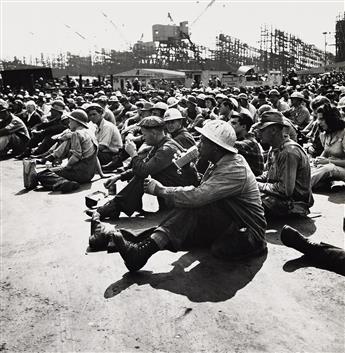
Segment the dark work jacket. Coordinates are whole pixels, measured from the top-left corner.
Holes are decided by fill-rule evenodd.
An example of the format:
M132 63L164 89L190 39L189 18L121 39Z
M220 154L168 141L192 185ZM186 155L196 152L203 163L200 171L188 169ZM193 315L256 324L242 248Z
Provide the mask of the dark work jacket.
M178 130L171 134L173 139L180 144L183 148L188 149L193 146L197 144L196 143L193 137L185 128L182 128Z
M179 144L171 138L166 136L160 143L159 145L152 147L146 158L142 159L137 156L132 159L132 170L121 174L121 180L128 180L135 176L141 178L145 178L149 175L160 182L165 186L186 186L192 184L188 173L183 170L180 173L172 161L176 153L183 151Z
M61 120L61 117L59 117L48 122L44 122L37 125L36 129L39 130L43 130L43 133L41 133L45 136L52 136L58 134L59 134L69 127L65 125L64 125Z
M29 120L28 121L29 114L26 112L27 113L23 114L22 119L23 120L25 124L28 128L30 130L36 126L37 125L42 123L40 114L36 111L31 115L31 116Z

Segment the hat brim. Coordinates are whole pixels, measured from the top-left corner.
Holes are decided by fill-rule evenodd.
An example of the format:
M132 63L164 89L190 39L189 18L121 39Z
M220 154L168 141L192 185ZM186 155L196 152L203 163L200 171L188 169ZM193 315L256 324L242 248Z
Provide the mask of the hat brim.
M235 147L231 146L228 145L222 142L217 140L214 136L206 131L205 130L204 128L196 127L195 126L195 130L214 143L228 151L233 153L237 153L238 151Z
M174 117L168 118L164 118L164 122L172 121L177 120L182 120L187 119L183 116L179 117Z
M74 117L70 115L66 115L66 117L73 120L87 128L88 128L88 127L87 123L84 122L78 119L77 119Z
M258 123L253 125L252 128L252 129L256 129L261 130L269 126L274 125L279 125L283 127L288 127L290 126L286 123L274 122L266 122L264 123Z

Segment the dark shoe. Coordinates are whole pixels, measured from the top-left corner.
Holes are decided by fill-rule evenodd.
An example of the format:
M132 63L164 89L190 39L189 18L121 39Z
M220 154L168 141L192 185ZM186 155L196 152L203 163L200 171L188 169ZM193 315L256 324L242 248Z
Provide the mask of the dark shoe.
M17 159L22 159L30 157L31 151L31 149L28 149L26 150L22 153L14 157Z
M111 239L111 235L113 235L115 231L114 227L108 227L104 224L98 220L93 219L91 222L91 233L89 239L89 247L91 251L103 251L108 250L108 246ZM112 251L110 252L114 252L117 250L112 247Z
M287 225L284 225L281 232L281 240L284 245L292 248L305 254L309 252L311 248L312 248L318 245L313 243L312 243L299 232L295 229Z
M131 272L139 271L146 263L151 256L159 250L159 248L155 241L150 238L148 238L138 243L133 243L127 240L123 237L121 233L116 233L112 236L112 240L114 243L124 261L127 268Z

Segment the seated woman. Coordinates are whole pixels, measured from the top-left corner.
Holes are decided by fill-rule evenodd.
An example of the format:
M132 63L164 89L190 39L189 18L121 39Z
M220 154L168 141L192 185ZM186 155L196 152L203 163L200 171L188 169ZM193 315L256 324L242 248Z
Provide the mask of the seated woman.
M97 169L97 142L96 138L92 132L88 127L88 119L87 114L82 110L78 109L69 114L69 127L72 133L70 139L63 142L53 153L51 157L46 157L46 160L51 160L57 157L61 159L69 156L68 161L66 166L59 168L54 168L54 171L47 169L37 174L37 178L43 187L49 190L65 192L70 192L79 188L80 184L89 182L93 177Z
M312 170L311 177L312 188L316 188L322 185L326 182L335 181L345 181L345 122L341 117L339 110L329 104L326 104L317 109L317 119L319 127L322 131L319 138L324 149L321 155L315 159L315 166Z

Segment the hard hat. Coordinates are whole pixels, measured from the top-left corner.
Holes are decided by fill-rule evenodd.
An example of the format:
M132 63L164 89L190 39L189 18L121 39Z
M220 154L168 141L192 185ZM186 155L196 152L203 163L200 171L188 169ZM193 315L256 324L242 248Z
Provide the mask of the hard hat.
M181 119L185 119L185 117L183 117L181 113L178 109L174 108L169 108L165 113L163 118L165 122L175 120Z
M152 109L158 109L166 111L168 109L168 105L166 103L160 102L156 102L158 103L155 103Z
M237 149L234 146L236 139L236 134L233 128L230 123L226 122L223 120L211 120L206 122L202 128L195 127L196 130L208 139L216 144L229 151L233 153L237 153Z
M80 109L77 109L75 110L69 114L66 114L68 118L69 118L77 122L87 128L88 128L88 117L84 110Z
M169 97L167 100L168 109L169 108L171 108L176 106L179 102L179 100L174 97Z
M295 92L292 93L290 97L291 98L295 98L304 100L305 99L304 95L300 92L295 91Z

